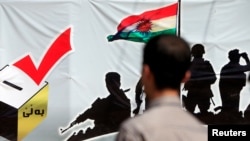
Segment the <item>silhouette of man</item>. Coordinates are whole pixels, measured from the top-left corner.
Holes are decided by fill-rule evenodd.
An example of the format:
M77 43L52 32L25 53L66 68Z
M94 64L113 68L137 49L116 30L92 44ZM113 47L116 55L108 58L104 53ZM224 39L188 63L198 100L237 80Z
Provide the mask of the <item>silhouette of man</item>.
M187 110L191 112L192 113L194 113L197 104L200 111L200 114L205 114L207 113L209 108L210 108L210 101L213 96L212 89L211 91L211 86L216 80L216 76L213 68L209 61L208 61L203 58L203 54L205 53L204 46L201 44L196 44L192 47L191 52L193 58L190 69L191 73L191 77L188 82L185 83L184 88L184 89L188 91L186 99L184 97L184 104Z
M238 49L234 49L229 51L228 55L229 61L229 63L228 63L222 67L220 74L219 87L221 97L222 105L222 112L227 112L231 113L231 116L238 115L240 116L239 109L240 97L240 93L243 88L246 84L246 76L245 72L250 70L250 64L248 56L245 52L240 54ZM247 65L240 65L240 60L241 56L245 61Z
M137 105L135 106L137 106L133 111L133 112L136 116L139 112L141 107L142 102L143 102L142 98L143 94L143 89L142 78L140 78L136 85L135 92L135 100Z
M94 120L95 125L93 129L88 128L85 133L81 130L76 134L75 132L68 140L69 141L75 141L82 140L93 137L113 132L117 131L121 122L130 117L131 108L130 105L130 101L127 97L124 92L130 91L128 90L130 89L123 91L125 90L120 89L121 84L120 81L120 76L118 73L114 72L109 72L106 75L105 83L106 81L106 86L110 94L108 97L102 99L98 98L92 105L92 107L88 109L83 113L78 116L75 121L71 123L70 127L71 127L76 124L83 122L88 119L90 119Z
M135 106L137 106L133 111L133 112L135 115L139 114L140 108L141 110L141 105L143 101L144 92L143 88L142 79L141 77L137 83L135 90L135 100L137 105ZM145 97L145 109L143 110L147 109L148 105L148 99L149 98Z
M180 85L189 78L190 74L188 70L190 66L190 60L191 58L189 45L182 38L172 35L159 35L150 39L145 46L143 52L142 81L145 93L148 100L149 104L144 113L128 119L122 124L116 139L118 141L178 141L182 140L199 141L207 141L207 131L198 119L188 112L182 109L179 95Z

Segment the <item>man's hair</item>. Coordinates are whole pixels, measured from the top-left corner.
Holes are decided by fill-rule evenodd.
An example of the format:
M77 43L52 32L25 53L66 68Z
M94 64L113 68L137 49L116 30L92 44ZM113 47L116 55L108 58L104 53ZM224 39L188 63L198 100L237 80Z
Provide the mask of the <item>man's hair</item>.
M196 44L192 47L191 52L191 54L195 57L203 57L201 56L205 53L204 46L201 44Z
M105 81L107 82L105 83L111 84L116 83L120 83L120 81L121 77L119 73L115 72L108 72L106 75Z
M187 70L189 69L191 61L191 54L189 45L184 39L174 35L167 35L163 34L165 35L159 35L150 39L146 44L143 51L143 64L147 64L149 66L150 70L154 76L156 88L160 90L167 88L179 89L180 87L181 82Z
M228 54L228 59L229 57L230 61L237 62L239 62L240 54L239 55L239 50L237 49L232 49L234 50L230 50Z

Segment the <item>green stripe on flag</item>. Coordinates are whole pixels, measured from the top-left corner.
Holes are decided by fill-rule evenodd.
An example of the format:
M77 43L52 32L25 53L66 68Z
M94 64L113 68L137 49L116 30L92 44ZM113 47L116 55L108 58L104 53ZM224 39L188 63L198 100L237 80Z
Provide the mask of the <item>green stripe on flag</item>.
M176 35L176 28L171 28L173 29L164 30L156 32L142 33L137 31L133 32L122 32L117 34L119 35L110 35L107 37L108 41L111 41L120 39L132 41L137 42L144 42L144 43L148 42L149 39L155 36L162 34L167 34Z

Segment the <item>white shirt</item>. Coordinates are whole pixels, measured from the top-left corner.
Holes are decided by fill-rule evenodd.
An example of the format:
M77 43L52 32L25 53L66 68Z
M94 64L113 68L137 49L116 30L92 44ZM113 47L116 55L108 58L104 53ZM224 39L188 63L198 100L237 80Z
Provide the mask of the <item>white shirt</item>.
M207 141L208 135L207 131L207 127L202 124L199 120L192 115L186 111L182 109L180 100L178 96L165 96L160 98L153 100L150 104L148 109L141 115L136 116L128 119L122 124L117 136L116 141Z

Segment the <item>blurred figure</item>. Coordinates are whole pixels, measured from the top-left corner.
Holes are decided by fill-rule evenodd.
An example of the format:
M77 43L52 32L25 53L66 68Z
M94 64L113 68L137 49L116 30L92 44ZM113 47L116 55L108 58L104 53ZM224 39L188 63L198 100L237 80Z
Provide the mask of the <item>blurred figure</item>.
M215 83L216 79L216 75L212 66L210 62L204 59L203 56L205 53L204 46L201 44L196 44L192 47L191 52L193 58L190 69L191 73L191 77L189 81L186 82L183 89L188 91L186 99L185 97L183 98L185 107L189 112L194 113L196 105L199 109L200 110L200 114L207 114L210 107L210 101L212 100L213 94L212 90L211 89L211 85Z
M179 92L181 83L186 81L189 77L190 73L188 70L190 66L190 60L191 58L189 45L182 38L172 35L158 35L158 36L151 38L144 48L143 55L142 82L146 96L147 96L149 104L144 113L130 118L124 122L120 128L117 138L117 141L176 141L184 140L197 141L207 141L207 129L203 126L201 122L190 113L182 109Z

